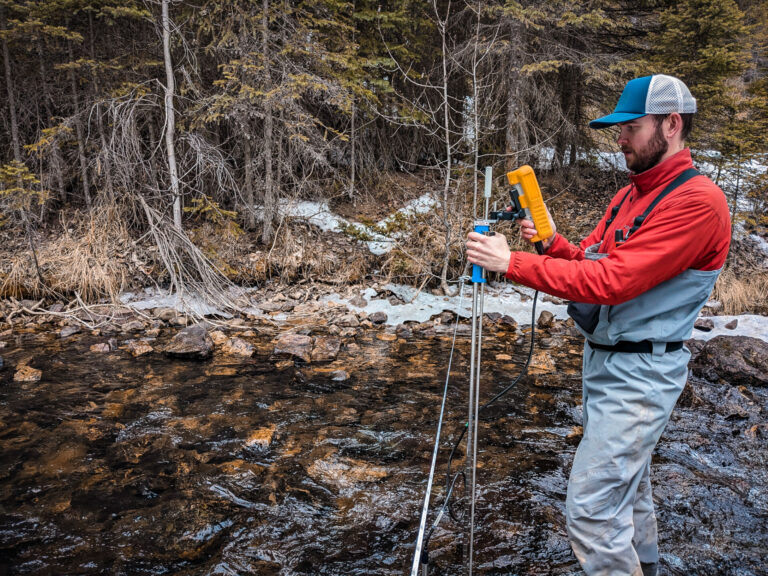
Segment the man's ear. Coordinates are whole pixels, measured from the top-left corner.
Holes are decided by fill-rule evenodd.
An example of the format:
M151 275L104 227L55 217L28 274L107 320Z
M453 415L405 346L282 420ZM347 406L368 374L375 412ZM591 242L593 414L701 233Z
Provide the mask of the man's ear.
M682 140L681 136L683 125L683 121L681 115L675 112L668 115L664 122L664 135L670 139L674 139L676 135Z

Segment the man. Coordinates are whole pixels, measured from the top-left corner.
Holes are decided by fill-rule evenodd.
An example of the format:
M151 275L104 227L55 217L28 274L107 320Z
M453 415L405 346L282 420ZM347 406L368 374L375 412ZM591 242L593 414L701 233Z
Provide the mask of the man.
M574 458L566 499L566 525L573 550L587 575L656 575L659 557L656 526L649 475L651 454L685 385L690 354L681 342L691 337L693 324L706 301L726 258L730 240L729 212L723 192L707 178L692 171L691 151L684 146L697 106L687 87L677 78L657 74L628 82L613 113L590 123L593 129L619 125L618 143L629 167L631 183L613 198L600 224L576 247L557 233L544 243L545 255L510 251L504 236L470 233L466 246L469 261L520 283L575 302L568 309L586 338L583 360L583 437ZM532 221L521 221L521 235L529 241L536 233Z

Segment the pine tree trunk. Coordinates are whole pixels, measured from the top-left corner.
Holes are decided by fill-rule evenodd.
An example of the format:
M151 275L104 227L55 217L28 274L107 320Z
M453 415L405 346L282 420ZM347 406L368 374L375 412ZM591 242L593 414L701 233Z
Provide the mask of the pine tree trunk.
M264 216L262 238L263 243L270 243L273 237L277 208L276 188L273 179L273 117L273 107L269 95L265 102L264 135L264 147L263 151L264 163ZM268 95L272 88L271 75L271 68L269 55L268 38L269 33L268 26L269 0L263 0L262 5L262 56L264 65L265 85L264 90Z
M68 72L72 94L71 95L73 106L75 128L78 148L78 154L83 190L86 206L90 209L92 204L90 192L90 187L84 138L84 132L80 115L80 107L77 88L77 83L74 71L71 67ZM74 62L74 56L71 41L67 40L69 62ZM67 27L70 22L67 21Z
M182 228L182 211L180 191L175 152L175 113L173 105L173 101L175 90L175 84L170 49L170 33L169 0L162 0L162 31L164 62L166 74L165 99L165 110L166 118L165 135L166 149L173 202L173 218L174 224L180 231Z

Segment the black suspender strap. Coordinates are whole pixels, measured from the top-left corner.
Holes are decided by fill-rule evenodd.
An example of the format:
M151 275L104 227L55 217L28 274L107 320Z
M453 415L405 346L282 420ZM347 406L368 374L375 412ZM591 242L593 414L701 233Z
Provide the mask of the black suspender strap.
M611 213L610 217L606 220L605 227L600 239L600 244L601 244L609 227L617 215L621 207L626 199L632 192L634 188L634 183L622 198L618 204L611 209Z
M628 232L625 241L639 228L650 213L659 203L664 198L675 189L695 176L699 175L699 171L694 168L689 168L684 171L675 178L663 191L658 194L642 214L634 219L633 225Z

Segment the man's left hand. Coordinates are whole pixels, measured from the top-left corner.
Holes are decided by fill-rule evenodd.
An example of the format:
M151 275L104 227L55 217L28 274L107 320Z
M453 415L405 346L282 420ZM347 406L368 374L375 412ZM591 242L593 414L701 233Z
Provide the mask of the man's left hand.
M487 271L491 271L503 273L507 272L509 265L511 254L506 238L502 235L497 233L491 236L488 236L474 232L470 232L466 243L467 253L467 257L470 263L479 265Z

